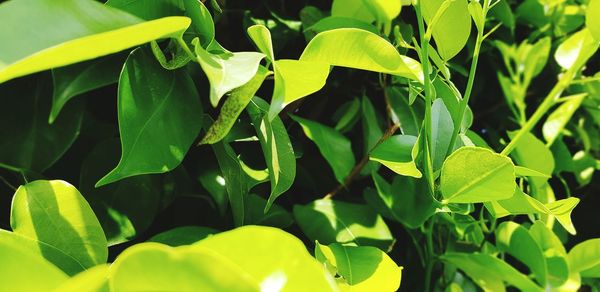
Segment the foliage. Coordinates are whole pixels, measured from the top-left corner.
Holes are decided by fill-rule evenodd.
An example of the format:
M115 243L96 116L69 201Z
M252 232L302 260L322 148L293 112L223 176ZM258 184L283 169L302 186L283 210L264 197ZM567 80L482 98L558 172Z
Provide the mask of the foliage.
M525 291L600 290L600 234L596 225L599 187L596 173L600 166L600 0L335 0L331 1L235 0L11 0L0 3L0 207L0 290L5 291L455 291L503 291L514 288Z

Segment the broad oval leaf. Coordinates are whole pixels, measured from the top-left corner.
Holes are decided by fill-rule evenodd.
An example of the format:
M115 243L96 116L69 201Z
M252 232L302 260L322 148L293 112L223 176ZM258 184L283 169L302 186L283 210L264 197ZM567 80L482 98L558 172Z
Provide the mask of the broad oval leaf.
M507 252L523 263L526 264L533 273L541 286L545 286L547 279L548 270L547 269L546 259L540 247L530 234L527 229L516 223L508 221L500 224L496 231L496 246L502 251Z
M322 243L326 244L337 243L349 244L361 246L375 246L386 251L394 240L387 226L381 217L367 205L363 205L325 199L321 199L313 202L307 205L295 205L293 211L296 221L306 236L312 241L317 240Z
M449 156L444 163L441 172L440 189L445 201L451 203L473 203L500 200L509 198L513 195L515 188L515 177L514 166L512 162L508 157L495 153L488 149L476 147L462 147Z
M88 268L106 262L108 254L107 241L99 222L88 203L75 187L66 182L57 180L50 181L38 180L19 187L14 196L11 211L11 226L14 233L40 242L51 246L70 256L84 268Z
M569 277L569 268L567 258L567 254L565 249L557 235L551 230L541 221L537 221L530 227L529 232L531 236L537 243L541 249L546 259L548 274L548 282L554 287L559 287L567 281Z
M315 249L315 257L327 267L335 269L337 274L342 277L343 282L338 280L338 284L342 290L359 291L397 291L400 286L402 267L397 266L395 262L384 252L374 247L364 246L357 247L351 246L346 246L336 243L328 245L322 245L317 242Z
M345 17L335 16L330 16L321 19L309 27L305 29L305 33L309 32L312 36L322 32L335 29L344 28L355 28L365 30L377 34L378 32L376 27L371 24L357 19Z
M571 35L558 46L554 56L556 61L563 69L568 70L573 68L577 69L584 65L587 61L598 49L600 42L593 37L589 29L585 28Z
M421 178L422 174L417 167L415 162L416 154L415 148L418 140L416 136L402 135L396 135L389 138L374 148L369 155L370 160L379 162L393 171L398 174L417 178Z
M332 16L346 17L370 23L375 20L375 15L367 8L364 0L334 0L332 4L331 13Z
M184 246L175 248L157 243L142 243L129 248L119 255L111 267L109 274L109 284L112 291L154 291L158 290L169 291L260 291L257 283L249 275L223 256L205 248Z
M184 71L178 70L169 71L162 68L147 49L136 49L129 57L121 74L119 83L118 106L119 130L121 136L122 156L116 168L97 182L96 187L102 186L121 179L135 175L153 173L163 173L171 170L180 164L189 148L199 133L202 123L202 109L194 83Z
M108 275L110 266L107 264L103 264L95 266L76 275L63 282L60 286L52 291L57 292L77 292L81 291L96 292L103 292L110 291L108 285Z
M0 256L2 263L0 266L0 290L5 291L48 291L57 287L69 278L69 277L56 267L37 254L32 254L18 246L2 241L0 244Z
M432 33L436 44L439 55L445 60L449 60L461 51L466 44L471 32L471 17L468 8L468 0L457 0L451 2L443 13L442 12L432 29ZM445 0L422 0L418 3L422 8L422 13L425 20L431 25L431 22Z
M190 19L186 17L168 17L146 22L132 15L91 0L60 0L60 4L55 0L27 0L23 1L9 1L0 5L0 17L3 21L0 37L6 43L0 49L0 83L13 78L52 68L63 66L113 53L160 38L171 37L180 37L190 23ZM34 34L36 38L26 38L22 36ZM31 21L22 21L27 18Z
M320 33L311 40L304 50L300 60L328 64L328 65L345 67L389 74L404 77L422 82L423 76L421 65L415 60L405 56L401 56L393 45L377 35L364 30L352 28L341 28Z
M590 239L578 244L571 249L568 254L568 260L571 271L580 273L582 277L592 277L596 278L600 277L600 237L595 239Z
M351 171L354 166L355 162L354 154L353 154L350 140L334 129L316 122L308 120L295 116L290 116L301 125L306 136L316 144L320 152L324 157L332 168L338 182L343 183L345 178Z
M247 226L214 235L191 246L190 249L198 248L207 249L219 256L227 259L253 278L260 286L262 291L298 291L302 290L323 291L335 291L335 284L333 280L314 258L310 255L301 241L292 235L276 228L255 226Z
M581 105L584 99L587 95L587 93L583 93L581 94L577 94L566 98L566 100L555 110L550 114L544 124L542 129L544 138L549 143L547 144L552 145L562 132L565 127L575 112Z
M431 138L433 143L431 143L431 150L433 162L433 169L438 170L441 168L449 148L451 138L454 128L453 119L444 102L440 97L433 102L431 116L432 121L431 130Z
M290 139L284 124L279 117L276 117L270 122L267 115L268 115L269 106L267 102L255 96L247 108L249 114L257 134L269 172L271 187L271 192L265 210L266 212L276 199L282 194L290 188L294 181L296 174L296 160Z

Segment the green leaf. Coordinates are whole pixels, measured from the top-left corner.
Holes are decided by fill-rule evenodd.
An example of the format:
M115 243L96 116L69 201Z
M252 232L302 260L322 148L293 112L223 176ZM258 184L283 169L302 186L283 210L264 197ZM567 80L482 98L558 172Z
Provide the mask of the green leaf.
M0 49L0 83L18 77L48 69L67 65L113 53L154 40L167 37L180 37L190 23L190 19L186 17L168 17L146 22L129 14L94 1L88 0L27 0L23 1L9 1L0 5L0 19L3 19L3 27L0 31L0 38L5 44ZM23 37L31 34L35 32L36 37ZM31 20L23 22L23 18Z
M527 229L516 223L508 221L500 224L496 230L496 245L499 249L501 251L507 252L523 263L528 266L535 276L538 282L541 286L545 286L548 272L547 268L546 259L540 247L530 234Z
M376 248L367 246L356 247L352 246L346 246L336 243L328 245L322 245L317 242L315 249L315 255L317 259L323 263L326 267L330 267L336 270L338 275L343 278L343 282L338 281L339 288L354 291L397 291L400 286L402 267L397 266L395 262L384 252Z
M442 99L439 98L434 100L431 111L431 128L431 138L433 142L431 145L431 150L433 162L433 169L436 170L440 169L446 157L446 154L450 146L450 142L454 129L453 120L451 115Z
M76 188L66 182L57 180L50 181L38 180L19 187L14 196L12 204L10 222L14 233L43 243L63 252L73 258L85 269L106 262L108 254L106 238L100 225L90 206ZM66 271L70 273L75 271Z
M377 35L364 30L353 28L341 28L320 33L311 40L304 50L300 60L320 63L325 64L390 74L422 82L423 76L421 65L415 60L405 56L401 56L393 45Z
M105 292L109 291L108 280L108 275L110 266L106 264L95 266L72 277L65 281L57 288L52 291L57 292L77 292L81 291L98 292Z
M551 178L551 176L532 169L525 167L519 166L515 166L515 175L518 177L534 177Z
M248 176L244 171L236 154L231 146L223 141L212 145L213 150L217 159L221 172L223 176L224 184L232 211L235 226L240 226L244 224L246 201L249 189Z
M222 140L229 132L242 112L250 102L262 84L269 72L266 68L260 66L254 77L244 85L233 90L221 108L218 118L208 129L200 144L213 144Z
M370 23L375 20L375 15L368 9L366 5L366 1L362 0L334 0L332 4L331 13L332 16L346 17Z
M550 214L556 217L557 220L570 234L575 235L576 231L571 219L571 214L573 210L578 204L580 201L580 199L575 197L569 197L569 198L556 201L545 204L548 209Z
M257 25L259 24L248 27L247 31L248 35L254 43L259 50L261 52L266 55L266 57L270 62L274 62L275 58L270 31L263 25Z
M325 244L336 243L350 244L361 246L374 246L384 250L389 248L393 240L393 238L387 226L381 217L367 205L361 205L326 199L321 199L313 202L307 205L295 205L293 212L296 221L306 236L312 241L317 240Z
M356 97L349 101L345 102L339 107L333 115L333 120L337 121L334 129L343 133L348 132L355 124L359 120L361 112L361 101Z
M549 115L547 119L542 128L543 134L545 139L549 145L553 144L555 140L559 137L563 130L574 114L581 105L584 99L588 94L583 92L582 94L578 94L565 98L566 100L555 110Z
M513 194L515 189L515 179L514 166L512 162L508 157L497 154L485 148L473 147L462 147L449 156L444 163L441 172L440 190L446 202L453 203L474 203L498 200L510 198Z
M308 252L301 241L292 235L276 228L253 226L247 226L214 235L191 246L191 249L198 248L208 249L216 255L225 258L236 265L260 285L262 291L303 291L307 290L318 291L335 291L335 284L333 280L321 266Z
M151 20L169 16L186 16L191 18L191 29L199 36L204 47L206 47L213 41L215 33L214 24L211 16L208 10L201 1L195 0L108 0L105 5L114 7L132 14L146 20Z
M245 217L244 221L246 225L257 225L277 227L282 229L290 226L293 222L292 214L282 207L276 204L272 204L269 209L265 213L267 202L267 200L255 194L250 194L247 198L246 204Z
M531 133L526 133L519 141L511 155L517 164L539 172L546 175L551 176L555 167L554 157L550 150L545 145L545 144ZM529 177L528 180L531 186L531 194L535 197L543 201L546 200L544 193L547 186L548 179L543 177ZM509 132L509 136L512 140L516 134L516 132Z
M142 243L129 248L120 254L110 268L109 277L109 284L112 291L148 291L152 290L175 291L260 291L257 283L244 271L223 256L205 248L185 246L175 248L156 243Z
M390 87L388 90L388 96L393 109L400 122L400 129L404 135L419 136L421 126L424 116L424 103L423 99L417 99L411 105L408 98L398 87Z
M396 135L389 138L377 146L369 155L370 160L379 162L399 175L410 176L416 178L422 177L422 174L417 167L415 162L418 137L406 135Z
M152 223L159 209L162 196L156 178L149 175L141 175L127 178L95 189L94 184L118 162L120 150L118 139L110 139L97 144L83 161L81 167L79 188L98 218L110 245L122 243L133 239L145 231Z
M2 241L0 244L0 257L2 261L0 276L0 290L7 291L47 291L55 288L68 279L68 276L56 267L37 254L33 254L25 250L18 246Z
M600 0L589 0L586 11L586 26L590 31L596 40L600 41Z
M579 272L583 278L584 277L600 278L600 237L595 239L590 239L576 245L569 251L568 256L569 268L574 272Z
M343 183L345 178L351 171L355 164L355 159L352 150L350 140L334 129L316 122L308 120L295 116L290 117L300 124L306 136L316 144L320 152L332 168L338 182Z
M581 68L587 61L598 49L600 42L593 37L589 29L585 28L571 35L558 46L554 56L556 61L563 69L567 70L573 68Z
M461 253L451 252L441 256L442 261L455 265L462 270L478 285L485 291L505 291L504 282L508 283L523 291L543 291L543 289L537 285L525 275L521 274L520 272L503 261L497 258L487 254L475 253Z
M374 148L382 137L383 133L379 123L378 114L370 100L367 96L363 96L361 104L362 114L362 127L364 146L363 151L364 155L368 155L370 150ZM365 166L361 172L361 174L368 174L379 169L379 164L375 162L368 162Z
M55 163L69 148L79 135L83 118L82 103L74 103L69 107L67 112L51 125L47 121L47 116L50 111L51 96L49 75L44 73L11 81L0 85L2 106L0 108L0 114L2 118L0 125L0 167L15 170L26 170L43 171Z
M372 174L374 183L377 189L377 192L381 200L390 211L392 216L397 220L410 228L414 229L423 225L427 219L435 213L438 204L430 193L425 179L417 179L405 176L395 176L391 185L385 181L382 177L375 173Z
M223 95L245 84L249 83L251 79L257 75L260 66L260 62L265 56L264 54L255 52L243 52L233 53L226 51L220 51L217 53L210 52L201 46L199 40L195 39L193 43L199 64L205 73L210 83L210 101L213 107L216 107Z
M181 226L163 232L155 235L148 240L150 242L155 242L167 245L174 247L192 244L215 234L219 232L212 228L197 226Z
M558 287L565 283L569 277L569 268L567 260L567 253L559 238L547 227L546 227L542 221L536 221L530 228L529 232L541 249L546 259L549 283L554 287Z
M127 55L119 53L102 58L63 67L52 70L53 82L53 89L52 106L48 122L53 124L61 110L68 101L79 95L110 84L116 83Z
M460 52L469 38L471 30L471 17L469 13L468 5L466 0L456 0L451 2L443 13L440 14L437 21L432 28L432 34L436 44L437 50L441 57L445 60L449 60ZM434 17L445 0L421 0L419 4L422 8L422 13L426 22L430 25Z
M474 1L470 1L468 5L468 10L476 26L478 31L484 34L485 23L485 19L483 11L483 9L480 2Z
M257 134L269 172L271 187L271 191L268 202L265 207L265 212L269 210L275 199L288 190L293 184L296 174L296 160L290 139L284 124L279 117L276 117L270 122L267 116L269 108L268 103L258 97L254 97L247 109Z
M196 138L202 124L202 109L194 83L184 71L179 70L169 71L161 67L147 49L137 49L129 57L122 72L119 83L118 104L119 130L121 137L122 155L117 167L97 182L96 188L131 176L152 173L163 173L171 170L180 164L190 146Z

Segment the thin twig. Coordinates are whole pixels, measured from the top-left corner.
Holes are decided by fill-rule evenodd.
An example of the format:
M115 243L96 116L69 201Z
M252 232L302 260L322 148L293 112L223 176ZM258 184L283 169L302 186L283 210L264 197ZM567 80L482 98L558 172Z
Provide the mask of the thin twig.
M377 142L361 160L354 167L351 171L349 175L345 177L343 184L338 185L331 191L324 196L324 199L330 199L338 193L346 188L353 182L356 177L362 170L369 161L369 153L375 148L390 137L399 129L399 125L395 124L389 125L389 127L381 138Z

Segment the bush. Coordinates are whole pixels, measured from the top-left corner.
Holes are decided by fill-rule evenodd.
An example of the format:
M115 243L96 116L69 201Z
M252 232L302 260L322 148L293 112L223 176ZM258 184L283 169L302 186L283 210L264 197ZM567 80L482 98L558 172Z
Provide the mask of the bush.
M526 291L600 290L600 234L596 225L599 185L594 173L600 168L600 60L596 53L600 43L600 0L541 1L483 0L337 0L329 1L155 0L11 0L0 4L0 171L3 213L0 225L0 291L356 291L503 291L508 287Z

